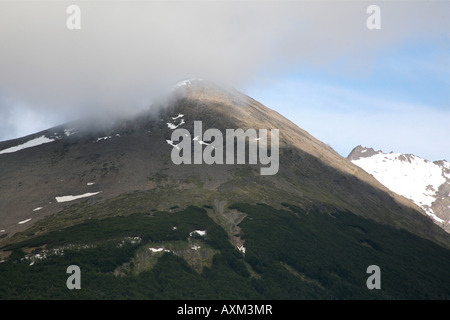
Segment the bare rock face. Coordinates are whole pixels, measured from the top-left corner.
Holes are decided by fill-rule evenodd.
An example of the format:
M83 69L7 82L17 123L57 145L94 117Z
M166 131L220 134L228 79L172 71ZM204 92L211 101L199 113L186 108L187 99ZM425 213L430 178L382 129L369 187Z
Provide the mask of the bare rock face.
M360 145L359 145L353 149L350 153L347 158L348 159L351 161L357 160L361 158L365 158L370 157L376 154L383 153L380 150L376 151L372 148L367 148L363 147Z

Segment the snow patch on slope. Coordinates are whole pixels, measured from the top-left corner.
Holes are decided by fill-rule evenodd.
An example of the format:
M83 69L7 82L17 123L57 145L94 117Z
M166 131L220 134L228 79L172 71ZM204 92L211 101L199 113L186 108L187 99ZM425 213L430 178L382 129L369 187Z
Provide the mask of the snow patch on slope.
M100 190L99 192L91 193L87 193L80 195L73 196L71 195L67 196L55 197L56 201L59 202L66 202L76 200L82 198L93 196L101 192Z
M191 238L194 234L198 234L198 235L203 237L206 236L206 230L195 230L191 232L189 233L191 234L189 234Z
M161 247L162 248L150 248L148 249L154 253L159 252L170 252L170 250L165 249Z
M168 122L167 124L169 128L173 130L177 128L183 124L185 123L184 119L181 119L180 123L177 125L173 124L175 123Z
M174 143L172 140L166 140L167 143L173 147L175 147L178 151L179 149L179 147L175 144Z
M246 249L243 245L236 248L238 249L238 250L244 254L245 254L246 250Z
M184 117L184 115L180 113L179 112L178 116L174 117L170 117L174 120L175 120L181 117Z
M186 87L188 87L195 84L195 83L199 83L204 81L203 79L199 78L190 78L192 79L187 79L179 82L175 85L175 89Z
M19 224L23 224L28 222L33 219L30 218L19 222L17 223Z
M103 137L97 138L96 142L98 142L104 140L110 139L113 137L109 136L105 136Z
M28 148L55 141L56 140L52 139L42 136L37 138L36 138L29 141L23 144L5 149L1 151L0 150L0 154L11 153L19 151Z
M66 137L68 137L77 133L75 131L74 132L75 128L70 128L72 129L64 129L64 133Z

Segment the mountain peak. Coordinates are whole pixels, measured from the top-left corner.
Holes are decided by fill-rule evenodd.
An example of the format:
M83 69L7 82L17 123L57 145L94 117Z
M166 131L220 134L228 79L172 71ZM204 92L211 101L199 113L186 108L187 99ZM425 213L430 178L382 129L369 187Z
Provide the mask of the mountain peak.
M178 82L175 86L175 88L187 87L194 86L200 86L204 85L207 81L203 80L205 79L197 78L190 78Z
M193 292L206 290L201 297L211 297L210 292L224 298L242 284L238 298L263 298L260 292L280 292L283 297L305 297L304 285L315 296L320 289L327 298L335 296L328 288L337 288L335 293L347 292L354 298L354 288L371 295L353 269L357 266L366 266L378 261L397 271L404 283L397 284L401 292L413 291L404 288L411 283L403 270L432 274L433 278L423 286L435 294L435 282L448 292L441 280L449 277L448 251L438 245L450 249L450 235L433 223L413 202L394 193L365 171L276 112L242 93L207 82L189 79L179 84L180 92L159 109L151 108L136 116L99 126L95 120L86 131L74 123L63 125L20 139L0 143L0 170L0 258L9 257L0 267L0 288L8 287L7 279L21 279L24 289L14 291L28 295L29 282L42 270L51 278L42 280L43 286L34 285L38 294L56 279L53 275L63 262L73 264L73 258L82 257L84 270L96 270L93 276L109 277L114 298L126 282L132 285L125 291L130 293L142 271L145 281L159 280L160 270L170 270L162 280L137 288L159 288L149 297L171 297L171 291L177 298L182 291L191 298ZM272 148L257 141L259 160L250 161L250 141L259 140L250 132L279 129L279 146ZM238 141L222 139L229 131L249 131L242 161L238 163ZM274 153L277 166L276 174L262 175L260 170ZM358 146L354 154L383 156L372 149ZM232 161L216 156L229 146L233 151ZM187 275L190 282L181 281L187 290L174 286L180 274ZM412 266L402 260L403 255L417 257ZM101 285L82 292L105 292ZM173 159L182 154L190 160L177 162ZM207 163L204 156L214 157L217 161ZM414 165L416 160L409 162L396 160L402 164ZM214 139L205 132L214 131ZM49 296L60 297L50 290ZM63 294L74 294L62 288ZM266 283L274 283L274 287L267 287ZM230 275L235 283L229 285ZM398 154L386 155L393 158Z
M165 106L154 112L146 111L135 118L117 121L110 125L83 130L73 124L53 128L23 139L0 143L0 150L8 149L14 151L0 155L0 174L2 178L0 197L0 229L11 235L24 230L45 217L58 214L66 209L66 203L57 200L68 199L82 206L101 205L135 191L147 201L145 207L153 206L161 210L168 210L176 205L181 208L193 204L201 206L219 201L230 204L249 200L279 206L281 201L304 207L317 203L322 207L328 206L345 210L382 223L405 228L423 237L429 238L450 247L448 235L419 213L420 208L410 201L395 194L370 175L281 115L237 90L200 79L188 79L179 83L180 93ZM173 130L179 128L193 134L197 120L202 123L201 135L209 129L216 129L225 134L227 130L279 130L279 170L276 175L261 177L260 172L262 163L250 164L188 164L178 165L171 161L171 152L180 139L172 138ZM187 137L195 148L200 143L202 148L211 140L197 138L197 133ZM29 140L44 136L55 141L36 145L44 138L30 145ZM372 154L376 151L359 146L359 154ZM115 214L116 210L93 212L97 216ZM436 233L430 232L430 228L437 229Z
M376 154L382 153L382 151L380 150L376 151L372 148L367 148L360 145L359 145L353 149L350 153L347 158L351 161L357 160L361 158L370 157Z

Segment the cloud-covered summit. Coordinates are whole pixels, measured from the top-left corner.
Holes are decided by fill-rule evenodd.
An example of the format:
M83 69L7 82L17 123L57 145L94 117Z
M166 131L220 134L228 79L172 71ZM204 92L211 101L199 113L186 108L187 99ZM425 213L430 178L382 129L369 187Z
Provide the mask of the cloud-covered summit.
M72 119L94 109L100 112L125 112L147 107L158 94L181 79L199 77L221 82L241 88L262 74L275 74L307 66L322 65L347 56L349 72L369 72L373 54L387 45L416 37L442 36L441 31L448 27L447 3L382 2L382 29L375 32L366 29L367 2L259 1L188 1L184 2L148 1L102 1L78 2L81 12L81 30L68 30L66 26L66 9L72 2L41 1L31 2L1 1L0 6L0 39L1 43L0 76L0 140L32 132L62 120Z

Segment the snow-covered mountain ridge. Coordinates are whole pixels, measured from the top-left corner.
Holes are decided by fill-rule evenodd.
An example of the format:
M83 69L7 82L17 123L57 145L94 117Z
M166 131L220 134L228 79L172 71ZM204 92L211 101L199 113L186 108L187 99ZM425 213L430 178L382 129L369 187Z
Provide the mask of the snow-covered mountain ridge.
M385 153L369 148L358 146L349 154L348 159L376 178L381 183L394 192L411 200L424 210L434 221L448 232L450 232L450 162L443 160L432 162L411 154L393 153Z

